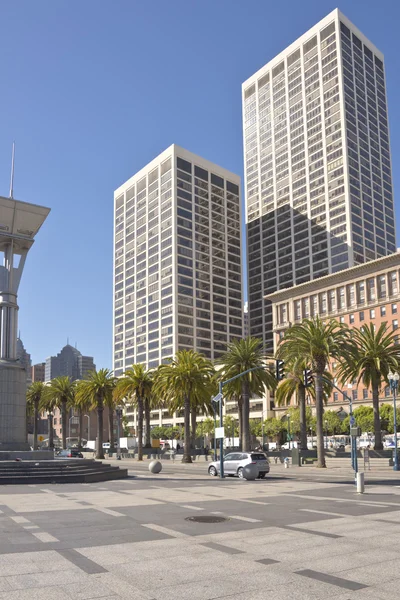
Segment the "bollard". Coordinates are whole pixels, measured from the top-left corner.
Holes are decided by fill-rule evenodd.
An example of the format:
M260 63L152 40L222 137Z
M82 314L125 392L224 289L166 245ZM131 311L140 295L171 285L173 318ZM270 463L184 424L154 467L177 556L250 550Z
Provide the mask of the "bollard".
M364 493L364 473L362 472L358 472L356 476L357 488L357 493Z
M285 469L289 468L289 458L287 457L285 457L284 462L284 468L287 468Z

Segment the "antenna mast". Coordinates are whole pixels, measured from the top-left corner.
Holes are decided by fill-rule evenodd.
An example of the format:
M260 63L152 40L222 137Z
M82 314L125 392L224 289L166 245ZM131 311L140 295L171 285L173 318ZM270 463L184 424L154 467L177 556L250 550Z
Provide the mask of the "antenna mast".
M9 196L12 200L13 199L13 195L14 175L14 169L15 149L15 142L13 142L12 149L12 161L11 168L10 187L10 191Z

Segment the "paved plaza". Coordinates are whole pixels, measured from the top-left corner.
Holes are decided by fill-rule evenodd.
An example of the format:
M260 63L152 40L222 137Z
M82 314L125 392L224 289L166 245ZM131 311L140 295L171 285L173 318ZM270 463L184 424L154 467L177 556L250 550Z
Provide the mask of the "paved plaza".
M333 600L384 599L398 597L400 585L400 481L372 479L364 495L357 495L354 486L343 476L332 477L330 473L315 476L311 471L274 469L266 480L248 482L235 479L217 480L204 475L205 468L168 466L160 476L151 476L144 465L132 464L130 479L99 484L32 486L3 486L0 491L0 600L62 600L99 598L137 600L202 600L220 598L235 600L288 600L306 600L328 598ZM220 522L212 523L187 520L199 517L219 517Z

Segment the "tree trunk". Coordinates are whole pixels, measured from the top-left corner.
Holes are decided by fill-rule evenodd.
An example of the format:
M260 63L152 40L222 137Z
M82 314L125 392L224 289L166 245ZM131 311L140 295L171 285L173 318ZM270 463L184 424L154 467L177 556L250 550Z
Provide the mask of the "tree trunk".
M237 400L238 404L238 410L239 430L239 449L242 450L243 448L243 405L242 398L240 395Z
M66 450L67 446L66 440L67 436L67 416L66 401L62 401L61 406L62 431L62 449Z
M141 397L138 397L137 404L137 419L138 427L137 425L138 435L138 461L143 461L143 401Z
M300 418L300 450L307 450L307 435L306 412L306 400L305 387L301 384L298 389L298 399Z
M33 437L33 450L37 450L38 448L38 425L39 409L38 411L39 400L35 400L34 403L34 410Z
M383 450L382 438L381 431L381 427L379 411L379 388L378 384L372 385L373 418L374 416L374 431L375 439L374 450Z
M243 448L241 449L245 452L250 452L250 434L249 411L249 404L250 396L249 383L246 379L242 383L242 410L243 420L242 427L243 432L242 436L243 440L242 442Z
M150 401L147 397L144 402L145 425L145 447L151 448L151 427L150 423L151 417L150 405Z
M50 411L48 414L48 443L49 449L54 449L54 439L53 420L53 415Z
M325 457L324 443L323 420L323 390L322 373L316 373L315 382L316 410L316 424L317 446L317 467L322 468L326 468Z
M101 397L97 399L97 444L96 459L105 459L104 453L103 444L103 419L104 407L103 398Z
M114 452L115 446L114 425L114 412L113 407L109 406L108 409L108 418L109 430L110 450L112 452Z
M78 441L78 449L81 450L82 448L82 440L83 420L83 411L80 407L78 410L79 422Z
M182 459L182 463L192 463L190 452L190 418L191 412L190 401L190 397L186 395L184 405L184 451Z
M191 448L195 448L196 435L197 419L197 414L196 407L192 406L190 410L191 426L191 440L190 445L191 443Z

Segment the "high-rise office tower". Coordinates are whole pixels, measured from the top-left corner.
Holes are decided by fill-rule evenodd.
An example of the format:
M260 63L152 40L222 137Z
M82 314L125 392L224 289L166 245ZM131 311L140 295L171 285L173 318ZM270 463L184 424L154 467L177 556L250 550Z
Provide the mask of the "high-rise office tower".
M72 346L68 344L55 356L47 357L45 365L45 380L46 382L50 381L56 377L63 376L68 376L72 381L84 379L89 372L95 370L96 368L92 357L82 356L81 352Z
M272 314L270 304L262 299L265 294L396 252L393 199L385 77L382 53L339 11L335 10L246 81L242 87L243 97L245 184L248 242L250 334L262 338L272 351ZM312 307L304 307L303 316L312 315Z
M168 360L180 349L194 349L213 359L226 350L227 342L243 336L241 258L240 177L177 146L172 145L115 191L114 292L114 341L113 366L116 377L134 363L143 363L151 369Z

